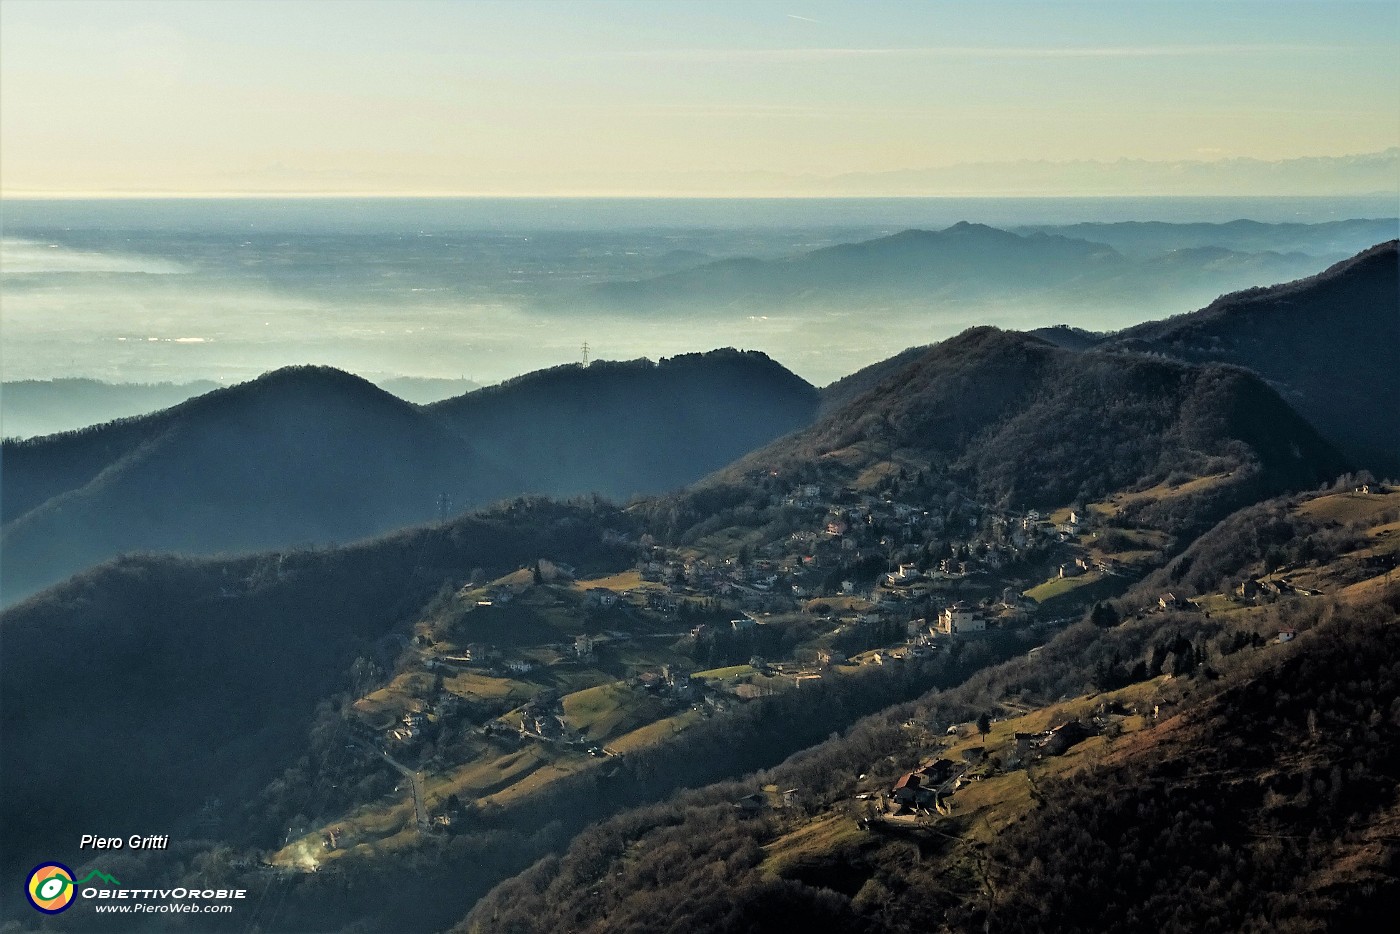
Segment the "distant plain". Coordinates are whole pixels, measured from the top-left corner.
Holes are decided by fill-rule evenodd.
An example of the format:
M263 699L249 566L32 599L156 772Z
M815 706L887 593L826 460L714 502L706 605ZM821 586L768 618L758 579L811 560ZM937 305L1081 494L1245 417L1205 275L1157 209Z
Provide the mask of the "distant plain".
M1148 308L1079 300L1070 292L1051 298L904 301L881 305L821 296L768 308L761 302L734 302L699 313L644 316L574 300L603 283L651 279L733 258L776 260L840 244L886 237L907 229L940 230L963 220L1005 228L1117 221L1316 223L1394 215L1393 198L937 199L301 199L8 201L0 263L5 339L0 358L6 383L79 377L113 383L237 383L279 366L308 363L333 365L381 382L400 377L491 383L536 369L579 360L586 341L594 358L657 357L727 345L764 351L810 381L822 385L907 347L940 340L978 323L1023 328L1063 323L1094 330L1112 329L1204 305L1197 295L1156 295ZM1315 245L1289 253L1289 273L1308 274L1375 241L1339 243L1320 234ZM464 383L435 386L447 394ZM1079 228L1064 235L1093 239Z

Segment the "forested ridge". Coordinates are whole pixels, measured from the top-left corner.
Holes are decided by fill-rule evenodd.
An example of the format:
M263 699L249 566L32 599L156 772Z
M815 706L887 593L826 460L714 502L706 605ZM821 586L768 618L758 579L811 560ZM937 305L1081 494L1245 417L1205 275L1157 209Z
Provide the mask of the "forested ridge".
M723 350L664 359L559 367L430 406L414 406L353 375L327 367L291 367L189 400L167 410L49 437L4 442L3 585L7 604L117 554L145 551L211 554L352 542L524 494L566 496L598 493L619 499L677 488L810 421L818 404L816 389L762 354Z
M1186 365L1132 353L1078 352L1060 349L1035 336L977 327L934 347L903 354L834 388L830 401L813 425L760 449L675 496L644 501L637 509L651 516L658 532L678 536L700 528L781 526L782 519L770 505L774 494L804 483L858 486L885 470L914 498L926 502L965 494L1006 509L1046 508L1073 502L1087 503L1114 491L1215 474L1222 482L1193 496L1156 504L1146 522L1193 537L1236 509L1285 491L1331 481L1348 463L1258 377L1235 367Z
M1282 396L1359 466L1390 473L1400 468L1400 417L1387 401L1400 395L1400 259L1394 239L1364 251L1314 276L1276 286L1250 289L1223 296L1199 311L1138 325L1106 338L1105 344L1144 350L1191 362L1225 362L1249 368L1280 389Z

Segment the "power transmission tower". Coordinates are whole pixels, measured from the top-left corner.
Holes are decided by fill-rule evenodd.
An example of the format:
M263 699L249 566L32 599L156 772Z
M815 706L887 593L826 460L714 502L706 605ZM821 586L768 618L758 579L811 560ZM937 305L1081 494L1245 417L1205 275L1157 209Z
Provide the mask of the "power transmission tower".
M449 516L451 504L451 500L449 496L446 492L442 492L439 496L438 501L440 522L446 522Z
M589 354L590 350L589 345L586 341L582 345L581 349L582 355L582 366L586 369L589 365Z

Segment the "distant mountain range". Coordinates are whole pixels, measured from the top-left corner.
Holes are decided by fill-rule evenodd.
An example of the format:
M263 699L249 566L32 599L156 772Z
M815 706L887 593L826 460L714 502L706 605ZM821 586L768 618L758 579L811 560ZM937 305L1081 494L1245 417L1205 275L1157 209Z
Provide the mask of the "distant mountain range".
M1112 249L1085 241L1042 234L1022 236L983 225L963 222L942 231L909 230L876 240L832 246L780 260L731 259L648 280L597 285L592 293L597 300L628 308L660 308L670 304L778 304L803 301L819 303L858 294L871 299L902 297L912 289L962 297L975 297L1002 292L1006 281L1018 281L1022 288L1045 287L1069 280L1095 264L1114 263L1120 259Z
M763 443L809 422L818 404L818 391L762 354L720 351L662 360L559 367L420 409L357 377L329 368L290 368L147 415L67 434L4 444L3 591L8 603L117 553L155 550L203 554L354 540L509 496L531 493L565 496L597 492L615 498L670 489L698 478Z
M1268 234L1257 229L1229 230L1217 225L1168 225L1166 230L1133 231L1114 224L1090 230L1078 224L1070 237L1051 228L1013 232L963 221L942 231L909 230L879 239L824 248L778 260L728 259L649 279L599 284L581 293L550 300L561 305L641 314L684 311L722 313L801 307L928 311L945 307L1017 304L1048 308L1133 308L1145 316L1199 306L1228 290L1308 276L1352 250L1322 253L1235 250L1219 243L1268 241ZM1302 230L1276 231L1273 239L1284 245L1302 243L1327 249L1340 239L1372 244L1365 234L1385 227L1386 222L1361 222L1311 239ZM1107 243L1079 236L1101 232L1130 248L1126 253ZM1161 248L1145 248L1155 237Z
M1239 252L1303 253L1322 257L1354 254L1374 244L1395 238L1400 229L1400 219L1390 218L1354 219L1314 223L1264 223L1244 219L1223 223L1126 222L1026 226L1011 228L1014 233L1044 233L1077 238L1108 245L1128 256L1149 256L1170 251L1214 247Z

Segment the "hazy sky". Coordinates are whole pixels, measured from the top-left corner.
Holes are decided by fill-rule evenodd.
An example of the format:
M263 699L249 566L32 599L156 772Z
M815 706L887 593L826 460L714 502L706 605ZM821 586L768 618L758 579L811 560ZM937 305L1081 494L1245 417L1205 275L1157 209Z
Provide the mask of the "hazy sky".
M305 192L547 194L785 192L793 179L988 161L1277 159L1370 152L1400 145L1400 5L1395 0L1290 2L858 2L373 2L0 2L0 183L6 192Z

